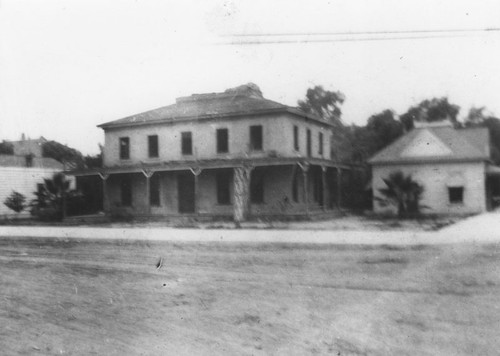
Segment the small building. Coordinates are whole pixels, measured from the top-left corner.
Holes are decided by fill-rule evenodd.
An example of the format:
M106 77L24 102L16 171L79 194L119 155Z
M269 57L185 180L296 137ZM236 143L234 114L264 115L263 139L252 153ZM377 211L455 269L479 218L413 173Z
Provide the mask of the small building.
M421 204L424 208L421 213L430 214L468 214L484 212L493 206L492 188L496 185L499 168L491 165L490 156L490 144L489 133L486 128L454 129L449 122L439 122L422 124L416 123L415 128L375 155L369 161L372 167L372 183L374 212L384 214L396 212L396 207L385 206L379 202L377 198L381 198L380 189L387 187L384 181L391 173L401 171L404 175L409 175L424 188Z
M124 213L136 216L225 216L240 221L250 216L264 216L309 215L333 210L337 205L337 178L347 166L339 166L330 156L331 123L299 110L264 98L258 87L252 83L220 93L199 94L178 98L174 104L99 125L105 132L102 170L73 172L76 178L98 174L103 181L104 209L107 213Z
M6 198L11 195L14 190L26 196L27 202L35 198L34 192L39 189L39 185L44 183L44 178L50 178L57 172L63 172L63 165L59 162L51 158L41 157L41 149L37 150L38 144L38 140L25 140L35 142L26 142L18 141L12 142L14 149L14 153L23 153L21 154L8 155L4 154L0 155L0 195L0 216L10 215L15 213L3 204ZM27 214L26 210L23 214Z

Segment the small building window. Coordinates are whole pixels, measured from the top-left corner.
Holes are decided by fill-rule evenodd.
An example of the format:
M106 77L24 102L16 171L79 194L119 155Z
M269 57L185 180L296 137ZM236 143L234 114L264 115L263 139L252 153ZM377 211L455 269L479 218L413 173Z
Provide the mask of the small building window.
M119 139L119 143L120 159L125 160L130 158L130 141L129 137L122 137Z
M222 170L217 172L216 177L217 201L218 204L223 205L227 205L231 204L230 193L230 188L232 175L230 170Z
M192 155L192 133L190 132L182 132L181 135L181 146L182 154L185 155Z
M299 151L300 147L299 146L299 130L298 126L294 125L293 127L293 131L294 149L295 151Z
M263 133L262 126L260 125L253 125L255 126L250 126L250 149L254 151L262 150L263 148Z
M159 155L159 147L158 136L156 135L151 135L149 136L148 137L148 154L150 158L157 158Z
M120 184L121 202L122 207L123 206L131 206L132 204L132 186L130 177L125 177L121 180Z
M323 133L320 132L318 136L318 142L319 140L318 146L319 144L318 150L318 154L322 156L323 154Z
M307 156L310 157L312 156L312 151L311 134L311 130L309 129L307 129L306 134L307 152Z
M150 185L149 187L150 193L149 198L151 207L152 206L160 206L160 178L158 173L151 175L150 181Z
M263 172L255 168L251 173L250 190L250 202L254 204L260 204L264 203L264 176Z
M229 151L228 148L228 129L224 128L225 129L217 129L216 133L217 147L217 153L226 153Z
M459 204L463 203L463 196L464 188L462 187L448 187L449 201L452 204Z

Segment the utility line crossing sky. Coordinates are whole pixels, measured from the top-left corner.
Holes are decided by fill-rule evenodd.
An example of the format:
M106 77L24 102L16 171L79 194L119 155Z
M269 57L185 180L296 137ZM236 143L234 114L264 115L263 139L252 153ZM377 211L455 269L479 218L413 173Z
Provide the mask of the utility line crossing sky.
M461 106L460 117L464 117L471 106L486 106L494 115L500 115L500 24L498 20L500 1L431 0L267 1L161 1L119 0L96 1L68 0L29 1L25 0L0 0L0 139L18 139L23 132L32 137L44 136L72 146L87 154L95 154L103 140L103 133L95 125L173 103L176 97L205 92L217 92L249 82L257 83L267 98L293 106L304 97L308 88L317 85L344 93L343 119L345 123L365 124L368 116L390 108L401 114L424 99L447 96L451 102Z

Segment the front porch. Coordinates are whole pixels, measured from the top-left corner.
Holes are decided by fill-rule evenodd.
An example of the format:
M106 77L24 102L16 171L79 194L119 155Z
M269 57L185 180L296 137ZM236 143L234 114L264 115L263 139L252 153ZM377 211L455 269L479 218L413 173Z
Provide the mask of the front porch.
M127 215L135 217L169 217L216 218L233 219L237 222L259 217L280 218L310 217L338 212L341 205L342 189L341 185L343 172L350 171L349 167L334 166L330 161L312 163L300 160L272 164L272 161L250 166L247 162L231 165L218 165L188 164L176 167L159 166L136 169L110 168L97 172L72 173L78 177L93 175L101 178L104 212L111 215Z

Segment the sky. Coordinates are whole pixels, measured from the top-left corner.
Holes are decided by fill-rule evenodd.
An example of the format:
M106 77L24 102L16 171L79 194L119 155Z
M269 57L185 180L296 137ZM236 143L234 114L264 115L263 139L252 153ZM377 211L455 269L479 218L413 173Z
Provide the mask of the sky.
M85 154L96 154L104 140L103 131L95 125L174 103L176 97L198 93L217 92L249 82L257 83L266 98L293 106L304 97L307 89L316 85L344 93L343 122L364 125L369 116L390 108L400 114L425 99L444 96L461 107L460 117L465 116L471 106L487 108L492 114L500 116L500 31L482 31L499 27L500 1L430 0L262 1L203 0L198 1L90 0L0 0L0 139L17 139L24 133L31 138L40 136L72 146Z

